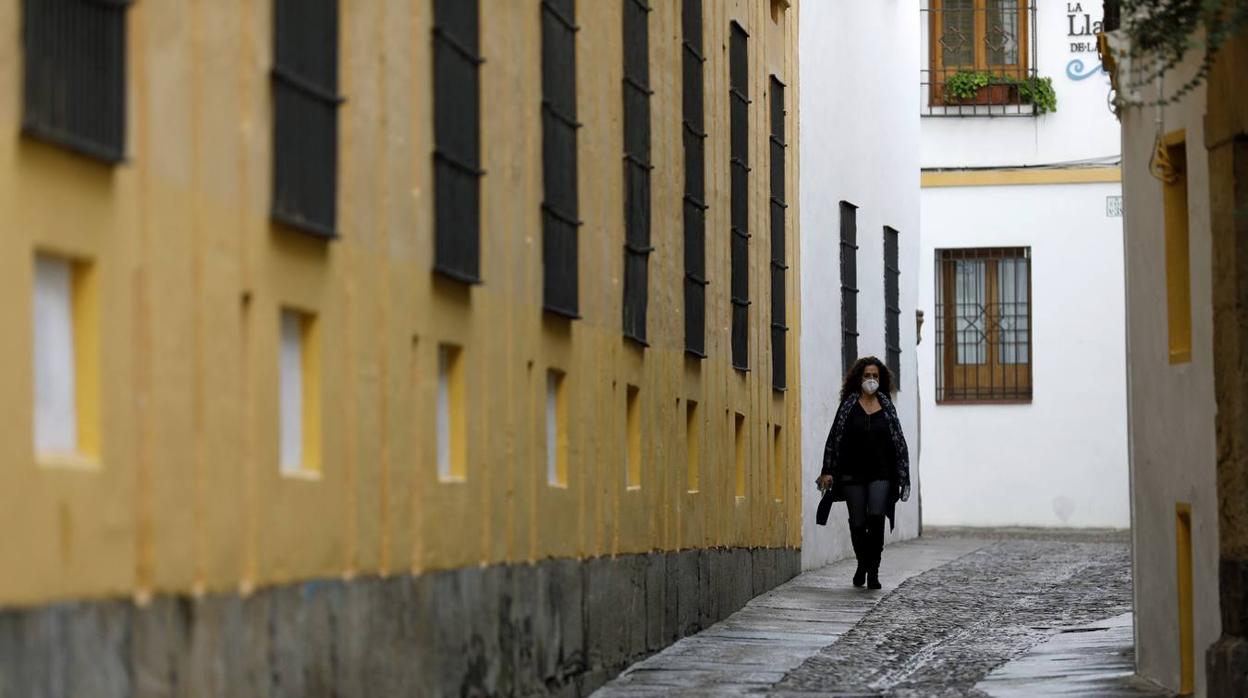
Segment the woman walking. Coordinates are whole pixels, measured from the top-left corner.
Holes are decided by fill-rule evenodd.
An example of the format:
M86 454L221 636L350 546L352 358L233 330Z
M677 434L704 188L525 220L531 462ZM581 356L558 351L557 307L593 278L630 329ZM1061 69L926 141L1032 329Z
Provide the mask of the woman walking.
M908 501L910 492L908 452L900 422L891 399L892 379L890 371L879 359L869 356L857 360L844 379L838 409L826 443L822 473L817 484L824 493L818 509L817 524L824 525L832 503L840 500L847 503L852 544L858 563L853 579L854 586L880 590L879 567L883 545L885 517L893 527L896 501Z

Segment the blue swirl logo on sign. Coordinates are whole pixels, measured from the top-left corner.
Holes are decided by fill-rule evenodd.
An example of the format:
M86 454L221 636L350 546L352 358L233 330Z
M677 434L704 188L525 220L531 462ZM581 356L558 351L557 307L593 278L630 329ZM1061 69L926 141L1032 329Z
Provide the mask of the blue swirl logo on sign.
M1066 76L1072 80L1078 81L1086 79L1100 73L1106 72L1098 61L1092 66L1086 66L1084 61L1079 58L1074 58L1066 65Z

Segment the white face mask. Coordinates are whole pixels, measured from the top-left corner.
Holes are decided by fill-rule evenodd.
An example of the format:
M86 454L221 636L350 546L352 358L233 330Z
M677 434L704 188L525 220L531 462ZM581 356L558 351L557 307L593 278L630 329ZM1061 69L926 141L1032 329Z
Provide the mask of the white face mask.
M879 387L879 383L878 380L872 379L867 379L862 382L862 388L865 393L869 395L874 395L877 391Z

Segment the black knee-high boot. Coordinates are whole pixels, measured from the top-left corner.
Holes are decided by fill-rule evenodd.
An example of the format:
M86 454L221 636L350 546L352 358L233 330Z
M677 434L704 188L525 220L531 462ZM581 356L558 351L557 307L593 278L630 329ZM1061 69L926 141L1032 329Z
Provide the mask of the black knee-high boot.
M884 524L885 518L881 516L869 516L868 521L867 546L871 561L867 576L867 584L869 589L881 589L882 585L879 581L879 568L882 556L884 533Z
M857 568L854 574L852 582L855 587L860 587L864 586L867 572L870 566L870 549L867 543L867 531L865 527L856 527L850 524L851 541L857 562Z

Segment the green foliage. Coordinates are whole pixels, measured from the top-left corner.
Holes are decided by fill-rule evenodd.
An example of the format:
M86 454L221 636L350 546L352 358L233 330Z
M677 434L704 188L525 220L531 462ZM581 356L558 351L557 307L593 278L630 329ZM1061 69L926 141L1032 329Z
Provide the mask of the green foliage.
M1051 78L1033 76L1023 80L1016 80L1021 101L1025 103L1032 104L1037 115L1056 111L1057 99Z
M944 85L947 98L958 101L973 100L981 89L990 85L1008 85L1016 90L1020 102L1033 105L1035 114L1039 115L1056 111L1057 101L1051 78L1032 76L1022 79L1011 76L994 75L984 71L958 71L947 78Z
M1177 67L1189 52L1203 50L1203 60L1193 76L1168 94L1159 94L1156 100L1148 103L1153 105L1174 103L1203 83L1208 76L1220 47L1248 26L1248 0L1121 0L1122 32L1127 36L1128 47L1118 56L1131 58L1132 73L1126 87L1134 91L1153 84Z
M945 90L947 95L958 100L966 100L974 98L981 88L988 85L991 79L988 73L976 71L959 71L945 79Z

